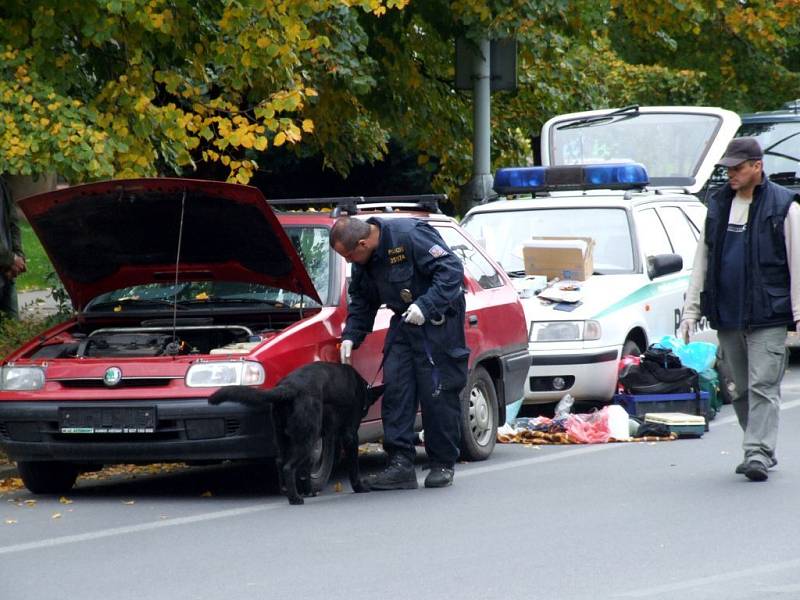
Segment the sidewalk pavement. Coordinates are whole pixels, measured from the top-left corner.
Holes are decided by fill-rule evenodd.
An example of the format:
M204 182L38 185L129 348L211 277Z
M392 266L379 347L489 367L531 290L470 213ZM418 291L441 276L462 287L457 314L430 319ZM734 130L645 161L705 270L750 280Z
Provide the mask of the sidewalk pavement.
M35 315L48 316L57 312L57 304L51 294L50 290L33 290L18 292L18 304L21 315Z

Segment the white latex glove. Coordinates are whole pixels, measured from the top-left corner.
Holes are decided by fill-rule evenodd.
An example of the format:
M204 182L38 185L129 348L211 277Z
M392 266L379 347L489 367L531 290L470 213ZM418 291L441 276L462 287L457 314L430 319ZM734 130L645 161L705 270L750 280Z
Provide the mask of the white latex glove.
M683 341L688 344L689 342L690 335L696 331L697 327L697 320L688 318L682 320L680 324L680 336Z
M415 304L411 304L406 311L402 315L403 320L407 323L419 326L423 325L425 321L425 317L420 308Z
M353 342L350 340L343 340L340 345L340 363L350 365L351 363L351 357L353 346Z

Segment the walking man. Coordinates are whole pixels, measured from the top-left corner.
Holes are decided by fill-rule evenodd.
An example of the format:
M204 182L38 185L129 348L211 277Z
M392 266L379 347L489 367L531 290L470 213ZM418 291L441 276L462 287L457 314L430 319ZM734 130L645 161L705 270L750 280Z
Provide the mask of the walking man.
M18 224L17 209L6 182L0 176L0 317L18 319L18 302L15 281L17 276L26 271L26 264L21 243L21 234Z
M350 364L352 352L372 330L377 311L383 303L394 312L384 345L384 374L385 390L382 403L383 443L389 458L388 467L367 481L373 490L416 489L414 426L417 409L421 407L426 451L431 463L424 487L444 487L452 484L455 464L460 452L460 393L466 384L468 354L464 334L465 300L462 288L464 275L462 262L452 252L435 229L423 221L410 218L360 220L342 216L331 229L330 243L336 252L353 264L348 315L342 336L341 362Z
M754 482L768 479L768 470L777 464L775 452L778 432L780 405L780 387L787 359L785 342L787 327L800 331L800 216L799 195L770 181L763 171L763 151L755 138L735 138L729 145L719 164L727 168L729 182L710 198L704 230L695 255L694 266L682 314L681 333L686 342L701 316L705 316L717 331L722 358L731 369L736 389L733 406L744 435L743 442L744 460L735 470Z

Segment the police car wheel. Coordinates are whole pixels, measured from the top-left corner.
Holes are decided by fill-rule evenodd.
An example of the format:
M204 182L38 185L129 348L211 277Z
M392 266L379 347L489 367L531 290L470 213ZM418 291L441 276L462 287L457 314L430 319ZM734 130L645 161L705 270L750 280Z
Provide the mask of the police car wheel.
M337 459L338 453L338 448L334 436L326 435L317 440L312 451L312 457L310 471L311 487L312 493L319 493L324 489L329 480Z
M35 461L19 461L17 465L18 472L26 488L34 494L53 494L64 493L70 490L73 486L79 473L79 469L75 464L63 462Z
M626 340L623 346L622 353L622 357L630 355L637 356L642 354L641 350L636 342L632 340Z
M462 395L461 450L461 458L470 461L478 461L487 459L493 451L496 441L499 414L497 393L492 379L483 367L478 366L470 374L467 385Z

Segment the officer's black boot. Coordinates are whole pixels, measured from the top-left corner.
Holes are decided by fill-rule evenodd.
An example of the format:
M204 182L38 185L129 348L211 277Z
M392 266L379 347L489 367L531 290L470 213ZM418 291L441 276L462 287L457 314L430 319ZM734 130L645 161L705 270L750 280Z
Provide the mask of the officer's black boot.
M454 474L454 469L450 466L445 465L441 463L432 462L430 466L430 471L425 480L424 484L426 488L437 488L450 486L453 482Z
M415 467L412 460L406 456L399 454L392 454L389 460L389 463L384 470L369 477L366 482L371 490L383 490L416 489L418 486Z

